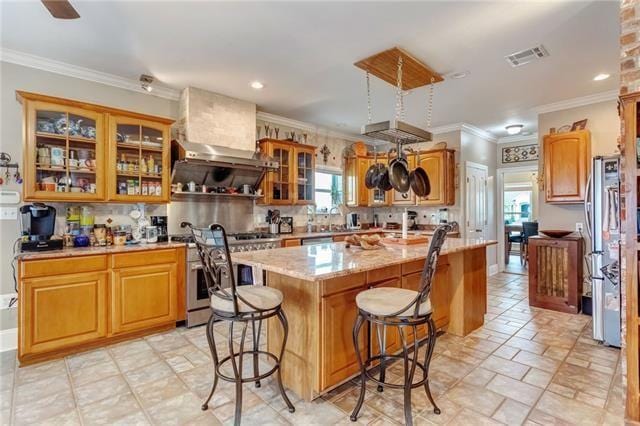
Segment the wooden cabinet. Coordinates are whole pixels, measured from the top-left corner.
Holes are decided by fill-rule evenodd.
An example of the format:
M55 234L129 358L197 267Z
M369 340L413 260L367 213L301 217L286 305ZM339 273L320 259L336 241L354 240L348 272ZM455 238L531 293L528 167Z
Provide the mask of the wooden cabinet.
M170 173L169 154L169 127L172 120L72 100L19 91L16 98L23 104L24 150L23 166L24 176L23 188L25 201L66 201L89 202L120 201L127 202L168 202ZM119 194L119 183L131 183L131 195ZM124 160L127 165L127 170L117 170L118 163ZM154 195L145 195L145 186L148 194L152 186ZM148 168L150 162L153 168Z
M282 247L292 247L301 246L301 239L297 238L299 239L284 239L282 242Z
M528 248L529 254L529 302L531 306L571 313L580 313L583 276L583 238L570 236L559 239L539 236L529 238Z
M550 134L543 137L543 159L544 179L545 201L549 203L580 203L584 201L586 184L590 167L590 152L591 144L589 130L580 130L571 132Z
M313 204L315 185L314 179L315 167L315 146L305 145L289 141L270 139L263 139L259 141L261 151L272 157L279 162L279 169L268 171L261 185L265 196L257 202L264 204L273 205L302 205Z
M377 162L387 164L388 160L378 157L376 161L372 156L359 156L347 158L345 162L346 167L343 176L343 188L345 204L351 207L379 207L391 205L391 192L382 191L376 188L372 189L367 188L365 184L365 175L370 166Z
M353 341L353 327L357 314L356 297L364 288L355 289L333 294L323 298L321 303L322 315L322 354L323 364L321 384L321 388L325 389L350 377L359 371L359 367L356 357ZM364 360L367 352L366 333L367 328L364 324L359 339L362 360Z
M148 328L176 320L177 274L177 263L156 265L132 267L114 270L112 275L111 304L112 313L111 317L112 333L118 333Z
M115 201L132 202L168 202L170 198L170 137L169 126L159 122L124 116L109 115L109 142L110 150L108 170L108 198Z
M18 356L21 363L67 354L121 339L128 334L142 334L174 326L178 316L178 287L183 289L186 257L184 248L170 248L111 254L19 261L18 346Z
M88 343L107 336L107 272L103 271L64 275L27 278L22 281L19 305L19 357L29 354L38 354L62 348Z
M429 196L419 199L417 204L429 206L446 206L455 204L455 158L453 150L444 149L428 151L417 154L417 164L425 170L429 178L431 189Z

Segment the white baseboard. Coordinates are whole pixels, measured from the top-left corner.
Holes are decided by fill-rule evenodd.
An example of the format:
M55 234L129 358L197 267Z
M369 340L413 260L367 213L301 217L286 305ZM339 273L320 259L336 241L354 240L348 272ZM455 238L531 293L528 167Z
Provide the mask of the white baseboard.
M499 270L498 264L492 264L494 265L490 265L488 271L488 275L491 276L496 274L500 271Z
M11 328L13 329L0 330L0 352L3 352L17 349L17 338L18 332L17 328Z

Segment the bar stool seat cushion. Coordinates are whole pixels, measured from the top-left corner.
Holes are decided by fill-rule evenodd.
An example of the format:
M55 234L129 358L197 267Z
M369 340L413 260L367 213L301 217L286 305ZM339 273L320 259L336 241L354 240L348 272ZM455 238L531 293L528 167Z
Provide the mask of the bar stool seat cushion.
M283 302L283 296L280 290L270 287L258 285L253 285L249 286L240 286L235 289L239 296L238 301L238 311L244 313L255 312L255 309L242 301L240 297L244 298L250 304L261 310L269 310L277 308ZM211 307L216 311L234 313L233 300L227 300L214 293L211 297Z
M370 314L378 316L388 316L395 313L413 301L420 294L416 291L392 287L379 287L360 292L356 297L356 303L359 309L363 310ZM419 315L423 316L432 312L432 306L429 298L420 304ZM401 317L406 317L413 316L415 309L415 305L412 305L406 310L396 316Z

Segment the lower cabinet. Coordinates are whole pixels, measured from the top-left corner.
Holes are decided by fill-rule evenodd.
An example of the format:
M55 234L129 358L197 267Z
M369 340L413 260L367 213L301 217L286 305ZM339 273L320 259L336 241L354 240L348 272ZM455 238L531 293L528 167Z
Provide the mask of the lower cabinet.
M167 323L176 320L177 312L176 306L177 288L177 264L169 264L133 267L116 270L112 273L111 306L112 312L111 317L112 333L118 333L139 330Z
M178 286L184 282L185 248L172 248L70 258L27 260L19 262L18 343L18 358L22 363L74 352L122 338L128 333L142 334L146 330L154 331L164 326L174 326L178 316Z
M102 338L107 335L107 272L90 272L50 277L27 278L23 280L19 303L20 309L20 328L19 355L43 353L59 348L82 344Z

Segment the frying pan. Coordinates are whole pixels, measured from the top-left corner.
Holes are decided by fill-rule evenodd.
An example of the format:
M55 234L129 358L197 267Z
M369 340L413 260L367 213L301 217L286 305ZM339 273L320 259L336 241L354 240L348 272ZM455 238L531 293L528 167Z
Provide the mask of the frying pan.
M377 188L383 191L388 191L393 188L391 184L390 179L389 169L382 163L382 169L377 176L379 177L376 183ZM388 159L388 153L387 155L387 161Z
M369 189L373 189L377 187L380 177L386 168L384 164L377 162L377 153L374 153L374 163L367 170L365 177L365 186Z
M391 186L397 191L405 194L410 188L409 173L407 161L403 157L402 151L398 142L397 147L397 157L389 164L389 178Z
M428 176L426 172L422 167L418 166L418 167L409 173L409 179L411 188L417 197L425 197L429 195L431 190L430 186L430 182ZM418 165L419 163L419 153L418 155Z

